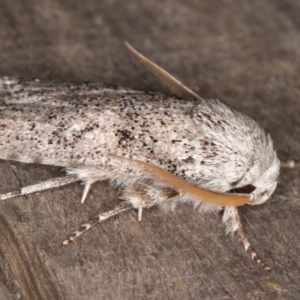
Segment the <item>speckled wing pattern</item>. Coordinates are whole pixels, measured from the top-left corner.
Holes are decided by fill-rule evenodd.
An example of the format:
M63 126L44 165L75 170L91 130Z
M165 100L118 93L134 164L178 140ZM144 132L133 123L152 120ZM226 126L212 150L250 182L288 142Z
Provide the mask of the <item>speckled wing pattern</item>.
M73 85L44 81L27 80L15 78L1 80L0 127L0 158L20 161L28 163L37 163L76 168L81 166L107 168L107 155L111 154L150 163L160 167L197 186L217 192L226 192L236 187L240 181L259 158L261 145L265 147L268 142L265 132L251 119L216 100L205 100L187 101L174 96L168 96L157 93L144 92L107 85L86 83ZM246 184L251 183L254 178L248 178ZM268 165L268 160L261 163Z

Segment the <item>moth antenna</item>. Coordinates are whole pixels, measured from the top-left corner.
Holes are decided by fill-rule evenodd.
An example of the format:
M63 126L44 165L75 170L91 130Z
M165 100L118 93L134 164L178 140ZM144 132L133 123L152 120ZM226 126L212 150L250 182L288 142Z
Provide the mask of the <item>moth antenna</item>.
M235 231L243 244L245 251L249 253L253 261L254 261L261 267L265 270L267 271L271 270L271 267L263 261L252 247L243 229L243 228L237 208L233 207L225 207L224 211L223 220L224 224L225 222L226 229L226 233L235 233Z
M244 194L226 194L211 192L197 187L189 184L183 180L176 176L166 171L161 168L154 165L137 160L132 160L122 157L110 154L109 157L113 160L121 162L124 167L125 164L127 168L136 170L142 173L142 174L161 181L165 183L170 187L178 191L178 190L191 196L193 199L221 206L241 206L252 201L252 195Z
M81 225L79 229L71 234L63 243L64 245L68 245L71 241L72 242L81 235L86 232L94 226L99 223L101 223L106 220L123 212L126 211L133 209L132 205L129 203L125 202L115 207L114 209L101 214L100 214L92 219L87 223Z
M288 169L300 168L300 162L296 163L295 161L291 160L290 161L282 162L280 164L281 168L290 168Z
M169 87L171 91L175 93L178 96L183 98L192 100L195 99L200 99L201 97L186 86L166 71L148 59L132 47L129 43L125 42L126 45L131 52L134 56L136 58L149 70L165 85Z
M79 179L77 175L67 175L67 176L55 178L39 183L25 187L19 189L19 190L11 192L4 194L0 194L0 201L2 201L19 196L22 196L46 190L59 187L75 182L80 181L80 177Z

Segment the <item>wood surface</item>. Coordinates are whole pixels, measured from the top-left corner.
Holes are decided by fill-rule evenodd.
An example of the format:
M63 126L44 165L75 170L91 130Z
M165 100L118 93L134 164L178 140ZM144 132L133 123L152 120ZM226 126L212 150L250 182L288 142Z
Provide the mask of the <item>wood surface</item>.
M263 271L247 256L237 238L225 235L220 215L201 215L185 204L172 213L167 214L155 208L144 211L142 223L137 223L137 212L127 212L94 228L71 245L63 246L62 241L81 224L101 212L107 211L120 202L117 192L104 182L95 184L84 205L79 205L83 188L80 183L25 197L20 197L0 203L0 299L300 299L300 198L300 170L285 170L281 172L279 185L271 199L263 205L254 207L246 206L240 209L245 230L255 249L273 267L270 272ZM145 0L137 1L105 0L78 1L64 0L18 1L0 0L0 76L9 75L66 81L84 81L103 82L140 89L168 92L146 70L136 64L124 46L124 41L128 41L141 52L167 70L205 98L218 98L252 117L272 135L280 159L300 160L300 5L299 0L274 0L232 1L228 0L198 1ZM0 160L0 192L6 192L61 175L61 170L50 166L30 165Z

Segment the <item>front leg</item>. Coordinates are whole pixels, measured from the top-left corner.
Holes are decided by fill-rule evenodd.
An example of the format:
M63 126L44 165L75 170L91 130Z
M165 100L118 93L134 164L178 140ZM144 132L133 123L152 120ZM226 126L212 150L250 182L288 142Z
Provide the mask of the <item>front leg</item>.
M257 254L255 250L252 247L248 239L245 234L238 211L239 210L235 207L225 207L223 217L223 221L226 227L226 231L227 235L229 233L233 234L236 232L238 236L241 240L243 244L245 251L249 253L254 261L265 270L269 270L272 268L264 262Z

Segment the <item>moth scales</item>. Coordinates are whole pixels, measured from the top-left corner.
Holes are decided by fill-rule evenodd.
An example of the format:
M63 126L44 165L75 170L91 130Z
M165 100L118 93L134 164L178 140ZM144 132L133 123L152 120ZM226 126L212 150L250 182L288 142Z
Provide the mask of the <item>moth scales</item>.
M223 219L227 233L237 233L241 240L245 249L258 264L266 270L271 269L259 257L251 246L243 230L237 207L246 204L260 204L268 200L276 187L280 164L273 146L270 136L251 119L217 100L205 100L127 44L132 53L140 61L178 96L171 96L93 83L72 84L6 77L0 78L0 159L60 166L66 169L67 175L25 187L19 190L0 195L0 201L80 181L84 182L84 189L81 201L83 203L92 184L99 180L108 180L112 185L120 187L120 198L124 201L112 210L97 216L72 234L63 244L67 244L95 225L126 210L138 209L138 221L141 221L143 209L156 205L166 210L174 210L178 202L190 203L198 210L204 212L216 212L224 209Z

